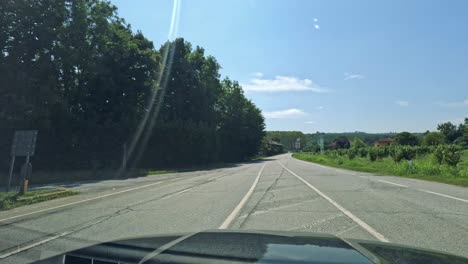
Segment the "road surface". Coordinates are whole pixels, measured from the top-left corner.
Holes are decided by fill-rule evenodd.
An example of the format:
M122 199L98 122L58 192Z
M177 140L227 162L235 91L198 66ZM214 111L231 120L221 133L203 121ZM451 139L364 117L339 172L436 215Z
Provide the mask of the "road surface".
M259 229L330 233L340 237L385 241L438 250L468 257L468 192L466 188L431 182L388 176L381 176L332 168L297 160L287 154L252 163L240 164L228 168L152 176L125 180L115 180L78 184L68 187L81 191L80 195L40 203L7 211L0 212L0 263L22 263L40 259L99 242L131 237L197 231L222 228L233 229Z

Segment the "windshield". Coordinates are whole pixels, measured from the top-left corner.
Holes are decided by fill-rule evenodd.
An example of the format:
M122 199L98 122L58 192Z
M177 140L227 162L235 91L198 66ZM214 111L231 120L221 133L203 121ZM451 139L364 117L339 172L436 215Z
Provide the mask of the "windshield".
M0 9L0 263L28 263L102 242L139 237L213 230L263 230L326 234L346 239L359 239L404 245L468 257L468 41L466 29L468 3L464 1L266 1L258 0L198 1L54 0L1 0Z

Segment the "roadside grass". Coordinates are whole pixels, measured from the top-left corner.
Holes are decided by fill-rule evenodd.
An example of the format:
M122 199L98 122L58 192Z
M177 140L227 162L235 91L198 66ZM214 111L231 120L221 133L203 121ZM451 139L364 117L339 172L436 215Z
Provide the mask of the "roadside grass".
M149 176L165 174L173 173L177 173L177 171L175 170L149 170L144 173L148 176Z
M351 160L345 156L340 156L324 155L309 153L294 153L292 157L302 160L333 167L372 173L385 175L389 175L428 180L462 186L468 186L468 150L462 152L462 162L456 167L435 164L431 155L422 155L413 160L413 165L411 169L406 161L396 163L390 158L379 159L373 162L366 158L357 157Z
M7 210L22 206L50 200L68 196L77 194L78 193L70 190L60 189L40 189L28 191L25 195L21 195L17 192L4 192L0 193L0 210Z

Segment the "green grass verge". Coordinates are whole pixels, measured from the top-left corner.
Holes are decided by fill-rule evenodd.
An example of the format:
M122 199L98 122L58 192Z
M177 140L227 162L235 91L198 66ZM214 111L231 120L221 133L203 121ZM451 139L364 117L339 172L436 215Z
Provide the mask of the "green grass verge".
M146 175L150 176L155 175L166 174L171 173L175 173L178 171L174 170L148 170L146 173Z
M372 162L367 158L361 158L357 157L351 160L345 156L340 156L324 155L309 153L294 153L292 157L302 160L333 167L385 175L399 176L404 177L420 179L445 183L462 186L468 186L468 151L465 150L463 154L463 160L457 167L453 167L446 165L438 165L433 162L431 155L418 157L414 160L412 169L409 169L408 163L404 161L396 163L390 158L385 158Z
M16 192L0 193L0 210L7 210L21 206L27 205L54 199L68 196L77 194L77 192L61 189L42 189L38 190L34 190L28 191L25 195L21 195Z

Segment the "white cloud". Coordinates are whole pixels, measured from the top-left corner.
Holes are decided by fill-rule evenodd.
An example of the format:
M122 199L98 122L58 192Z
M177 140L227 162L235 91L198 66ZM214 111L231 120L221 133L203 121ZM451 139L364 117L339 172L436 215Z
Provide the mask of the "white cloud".
M319 86L314 83L309 79L299 79L295 77L285 76L275 76L275 79L270 79L256 78L252 79L247 83L243 83L242 86L245 91L260 92L275 92L298 91L303 91L322 92L326 92L327 90Z
M316 122L314 121L308 121L304 123L308 124L316 124Z
M320 26L318 24L314 24L314 28L317 30L320 30Z
M318 22L318 18L313 18L313 20L316 24Z
M263 77L263 73L261 72L254 72L253 74L252 72L252 76L259 78Z
M318 110L323 110L326 108L322 106L319 106L315 108Z
M409 102L408 101L404 101L398 100L400 101L396 101L395 103L400 106L405 107L409 105Z
M360 74L346 73L348 72L344 73L344 80L360 80L365 78L365 76Z
M278 111L266 112L263 113L265 117L265 118L276 119L298 118L305 116L307 113L300 109L293 108L291 109L282 110Z

